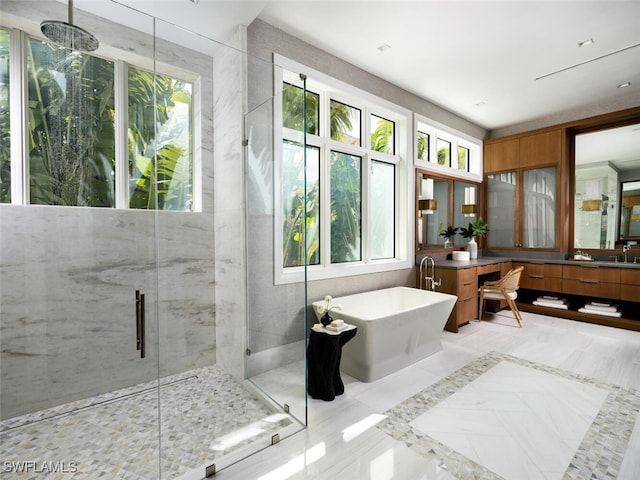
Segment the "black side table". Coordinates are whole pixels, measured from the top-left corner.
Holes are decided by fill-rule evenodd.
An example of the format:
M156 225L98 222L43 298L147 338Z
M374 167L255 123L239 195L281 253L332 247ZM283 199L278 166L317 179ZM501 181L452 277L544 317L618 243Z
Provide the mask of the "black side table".
M356 335L357 328L353 327L338 333L328 333L311 330L307 350L308 393L312 398L332 401L336 396L344 393L344 385L340 375L340 364L343 346Z

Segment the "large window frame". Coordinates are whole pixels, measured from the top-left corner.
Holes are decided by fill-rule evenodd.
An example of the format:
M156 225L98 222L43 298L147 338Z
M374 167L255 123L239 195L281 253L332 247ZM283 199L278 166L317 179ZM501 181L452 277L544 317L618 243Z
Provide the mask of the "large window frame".
M200 109L193 107L200 104L202 96L200 77L197 73L141 57L137 62L130 53L127 60L116 59L119 51L106 45L99 54L91 53L92 56L111 61L114 65L114 83L115 111L114 123L115 135L114 169L115 185L115 204L111 207L75 206L77 208L108 208L149 211L168 211L188 213L202 211L201 157L196 143L199 137L200 121L196 113ZM144 70L190 83L192 87L190 122L191 200L188 208L176 210L165 210L132 208L129 204L129 157L128 153L127 74L129 67ZM14 26L2 24L0 28L9 31L11 138L10 154L11 170L11 201L3 205L32 205L30 198L30 180L28 150L27 142L29 134L27 100L27 60L24 52L30 37L45 42L49 41L29 29L26 31ZM32 204L34 205L52 207L64 205Z
M319 265L306 265L306 279L316 280L405 269L411 267L412 237L409 214L412 210L412 174L413 136L411 131L412 113L408 110L284 57L276 55L274 74L274 247L274 284L283 284L303 281L305 277L305 266L283 267L283 220L281 181L283 156L282 145L285 140L318 148L320 152L320 256ZM331 263L330 155L332 151L361 157L361 260ZM394 166L394 258L373 259L372 235L371 188L371 168L375 161ZM306 75L306 89L320 94L320 128L319 135L306 134L282 126L282 89L284 83L301 86L300 73ZM330 104L331 100L359 109L361 113L361 145L354 145L331 139L329 124ZM395 154L378 152L370 148L371 129L369 119L372 114L394 122L394 134Z

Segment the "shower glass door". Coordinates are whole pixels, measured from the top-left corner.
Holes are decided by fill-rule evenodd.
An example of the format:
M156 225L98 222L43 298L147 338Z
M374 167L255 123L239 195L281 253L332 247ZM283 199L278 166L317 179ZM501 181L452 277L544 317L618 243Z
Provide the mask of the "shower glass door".
M136 116L129 101L137 95L132 89L150 87L147 104L138 105L142 111L153 101L153 83L141 72L153 70L153 42L139 42L141 35L152 39L153 19L127 8L125 14L138 32L77 10L74 21L95 35L102 45L95 53L80 52L58 47L40 34L39 23L50 18L66 19L67 7L59 2L1 2L3 37L3 85L9 82L11 135L3 122L3 155L9 155L12 187L0 206L0 457L3 461L3 478L32 477L52 471L79 478L160 478L159 464L157 270L156 211L131 202L136 196L136 179L130 178L129 160L142 163L137 151L129 149L127 139L135 128ZM28 87L22 94L21 77Z
M296 432L307 424L306 364L307 308L306 285L307 205L313 204L307 193L307 179L314 176L313 149L306 148L306 119L303 114L304 82L300 77L292 77L274 88L275 94L271 97L272 78L282 78L282 68L251 57L248 62L249 94L248 99L250 111L245 118L245 134L248 144L246 151L246 170L247 306L247 335L246 364L247 376L280 411L290 413L288 432ZM286 111L293 111L286 127L298 129L299 142L284 142L273 133L281 130L275 124L280 123ZM295 283L283 283L276 281L277 274L284 269L284 262L293 266L299 276ZM309 165L305 173L308 153Z

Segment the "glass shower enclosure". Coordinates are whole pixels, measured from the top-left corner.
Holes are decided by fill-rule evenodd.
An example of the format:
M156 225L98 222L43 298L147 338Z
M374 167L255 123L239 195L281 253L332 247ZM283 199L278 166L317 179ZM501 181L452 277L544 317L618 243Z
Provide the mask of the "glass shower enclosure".
M242 86L251 67L273 70L271 63L112 1L90 12L77 10L73 20L98 38L101 47L92 53L72 51L52 44L40 32L39 23L50 18L66 19L66 4L45 0L37 2L3 1L0 7L0 169L3 173L0 206L0 453L4 478L21 478L26 474L73 474L73 478L204 478L304 428L306 421L305 371L306 283L289 287L285 315L272 304L262 304L261 290L273 287L272 262L255 236L256 228L273 223L273 203L256 210L255 173L272 186L273 151L267 141L273 128L273 91L248 107ZM265 342L256 341L263 330L288 331Z

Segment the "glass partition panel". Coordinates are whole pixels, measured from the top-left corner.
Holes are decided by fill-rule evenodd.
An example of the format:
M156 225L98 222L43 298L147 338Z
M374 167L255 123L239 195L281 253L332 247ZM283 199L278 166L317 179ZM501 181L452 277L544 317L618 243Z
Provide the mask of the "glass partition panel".
M155 217L153 211L124 209L121 200L127 198L126 164L119 163L128 149L121 119L127 117L125 104L114 100L127 97L126 64L153 71L152 18L114 3L111 13L125 16L139 29L135 31L86 12L76 11L75 21L100 41L97 52L63 48L40 33L40 22L50 18L67 18L66 3L37 1L31 2L2 2L0 16L13 41L23 44L10 50L8 55L25 55L11 59L11 80L26 79L25 96L12 96L12 116L11 125L25 131L11 130L11 138L31 138L26 151L13 150L12 168L29 165L25 170L11 172L22 181L12 184L11 204L0 204L0 331L0 386L0 458L5 460L3 474L32 477L48 469L73 478L160 478L159 459L158 377L159 364L156 259L157 253ZM11 9L11 15L3 15L5 7Z
M557 179L556 166L537 169L525 170L523 174L524 205L523 214L523 247L528 248L555 248Z
M11 120L11 126L24 124L25 132L11 132L11 136L32 138L29 152L0 164L3 180L9 165L30 165L18 186L13 181L0 199L0 350L0 457L15 469L40 469L43 462L76 478L177 478L185 474L198 479L271 444L273 434L283 438L306 425L305 350L306 326L306 282L280 289L274 287L269 238L273 238L273 91L252 97L252 111L246 114L244 81L247 65L256 86L273 77L273 65L112 1L107 9L87 1L88 11L76 11L75 22L90 31L101 44L95 53L59 50L39 33L44 18L66 18L66 5L55 1L0 3L3 22L0 49L3 55L24 51L26 56L1 75L22 75L29 83L25 98L10 97L12 106L24 105L25 117ZM23 49L5 48L7 31L12 41L24 41ZM9 134L2 117L2 146ZM10 115L22 115L23 108L10 108Z
M319 152L317 148L306 143L306 132L314 131L315 107L314 98L307 90L303 80L283 82L273 98L264 99L260 89L267 78L272 79L274 66L249 57L249 103L252 107L245 117L245 135L248 140L246 151L246 232L247 250L246 273L247 342L245 359L246 377L268 401L276 420L266 431L279 434L281 438L299 431L306 424L307 412L306 377L307 298L306 293L306 266L319 262L318 237ZM274 137L275 124L280 120L298 132L297 142L293 142ZM275 270L292 269L300 273L300 282L275 285ZM281 249L283 264L274 264L273 249ZM281 209L282 224L275 224L275 209Z
M489 246L498 247L511 247L515 246L515 219L516 189L516 172L504 172L506 173L493 174L487 175L487 221L490 226L487 236L487 242Z

